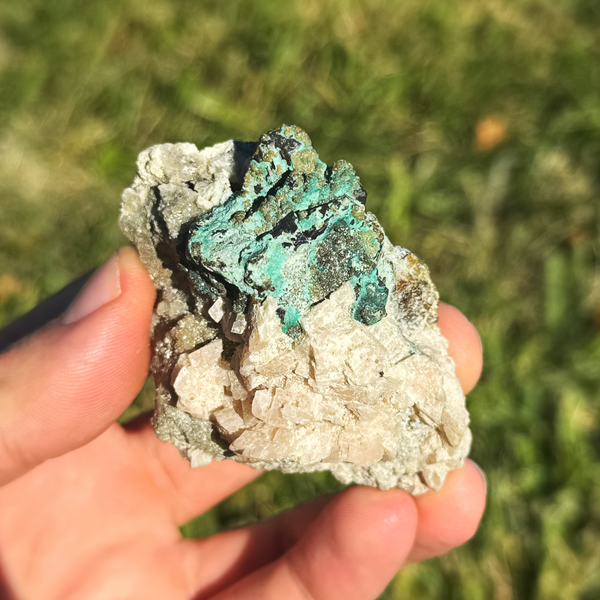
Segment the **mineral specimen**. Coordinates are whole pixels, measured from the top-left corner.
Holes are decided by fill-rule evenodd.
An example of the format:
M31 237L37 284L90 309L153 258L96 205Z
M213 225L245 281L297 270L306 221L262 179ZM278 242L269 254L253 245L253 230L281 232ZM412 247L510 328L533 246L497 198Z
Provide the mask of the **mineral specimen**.
M295 473L329 469L339 480L387 488L398 486L414 494L441 487L448 470L461 466L471 442L464 396L447 353L447 343L436 326L438 296L426 266L407 249L391 246L376 218L365 210L366 195L351 165L341 160L329 167L319 159L306 133L297 127L287 126L264 134L258 143L226 142L200 151L191 143L157 145L139 154L137 178L123 194L121 226L137 247L159 293L154 313L152 371L156 387L155 429L160 439L173 443L194 467L227 458L257 467Z

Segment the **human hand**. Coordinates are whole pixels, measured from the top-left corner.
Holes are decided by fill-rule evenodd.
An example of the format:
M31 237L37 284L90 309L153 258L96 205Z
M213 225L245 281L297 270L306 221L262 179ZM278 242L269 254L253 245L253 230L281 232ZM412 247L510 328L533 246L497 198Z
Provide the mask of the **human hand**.
M339 494L299 506L268 521L199 540L182 539L178 528L261 474L249 467L226 460L192 471L173 446L159 442L146 419L122 427L115 422L146 381L150 353L148 335L155 291L152 283L133 249L124 248L98 271L62 319L0 356L0 486L0 573L0 597L43 600L200 599L321 599L368 600L376 598L402 565L439 555L468 540L475 533L485 505L485 482L477 467L469 460L462 469L451 472L441 490L414 497L399 489L384 491L358 486L348 488ZM439 326L448 340L465 393L475 385L481 370L481 346L475 329L457 309L441 304Z

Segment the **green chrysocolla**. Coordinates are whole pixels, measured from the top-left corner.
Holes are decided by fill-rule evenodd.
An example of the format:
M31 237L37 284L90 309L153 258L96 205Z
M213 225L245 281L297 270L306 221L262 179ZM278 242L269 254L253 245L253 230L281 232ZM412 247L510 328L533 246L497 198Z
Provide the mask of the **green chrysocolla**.
M365 211L366 195L352 166L343 160L330 167L320 160L305 132L297 127L285 126L261 136L246 172L241 190L235 192L224 202L199 217L188 226L185 242L186 262L198 291L215 299L225 294L232 300L235 312L247 311L249 296L261 301L271 294L277 301L283 331L295 338L301 331L299 319L313 306L350 279L357 296L353 308L353 318L368 325L378 322L384 316L388 290L376 268L384 233L375 219Z

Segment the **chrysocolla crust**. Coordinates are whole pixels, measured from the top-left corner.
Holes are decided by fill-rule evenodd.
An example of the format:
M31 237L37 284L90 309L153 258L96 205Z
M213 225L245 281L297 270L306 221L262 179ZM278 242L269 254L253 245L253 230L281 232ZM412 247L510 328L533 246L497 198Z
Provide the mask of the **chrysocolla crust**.
M157 391L154 424L159 437L176 445L194 467L227 457L260 468L299 472L329 469L339 480L387 488L399 486L415 494L440 487L448 471L462 465L471 443L465 401L443 338L436 325L438 296L426 266L408 250L391 246L376 218L365 210L366 195L352 166L342 160L329 167L319 159L305 131L291 125L265 133L257 143L227 142L199 151L191 144L164 144L140 153L137 179L123 194L121 226L138 248L159 292L153 320L153 374Z
M306 134L300 128L283 126L280 130L269 132L261 138L246 171L242 189L191 223L185 239L187 265L197 277L195 284L214 300L223 295L232 296L239 314L247 313L249 301L264 301L268 295L276 298L284 332L300 336L299 320L312 306L351 279L357 296L354 307L357 318L370 325L385 315L387 288L378 276L376 265L384 235L378 223L365 212L366 195L351 165L340 160L330 168L319 159ZM229 294L223 287L229 284ZM369 292L375 287L379 293Z

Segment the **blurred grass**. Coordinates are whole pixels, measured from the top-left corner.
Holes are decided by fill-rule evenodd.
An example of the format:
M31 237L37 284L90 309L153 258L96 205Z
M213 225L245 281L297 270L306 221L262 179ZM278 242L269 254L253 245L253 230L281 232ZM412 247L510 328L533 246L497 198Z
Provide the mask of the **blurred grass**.
M485 348L486 367L479 387L468 398L474 434L473 456L489 474L489 506L481 528L473 542L443 558L405 569L390 585L384 598L531 600L593 600L600 597L600 281L598 258L600 231L600 6L596 0L312 0L243 2L239 0L105 0L101 2L7 0L0 5L0 325L6 323L105 258L125 240L117 227L120 191L132 181L136 153L154 143L186 140L203 146L232 138L252 140L269 128L292 122L306 129L327 163L343 157L354 164L369 194L369 207L378 215L393 241L411 248L429 264L443 299L460 307L479 328ZM329 475L291 476L271 473L184 528L185 535L203 535L261 518L338 486Z

